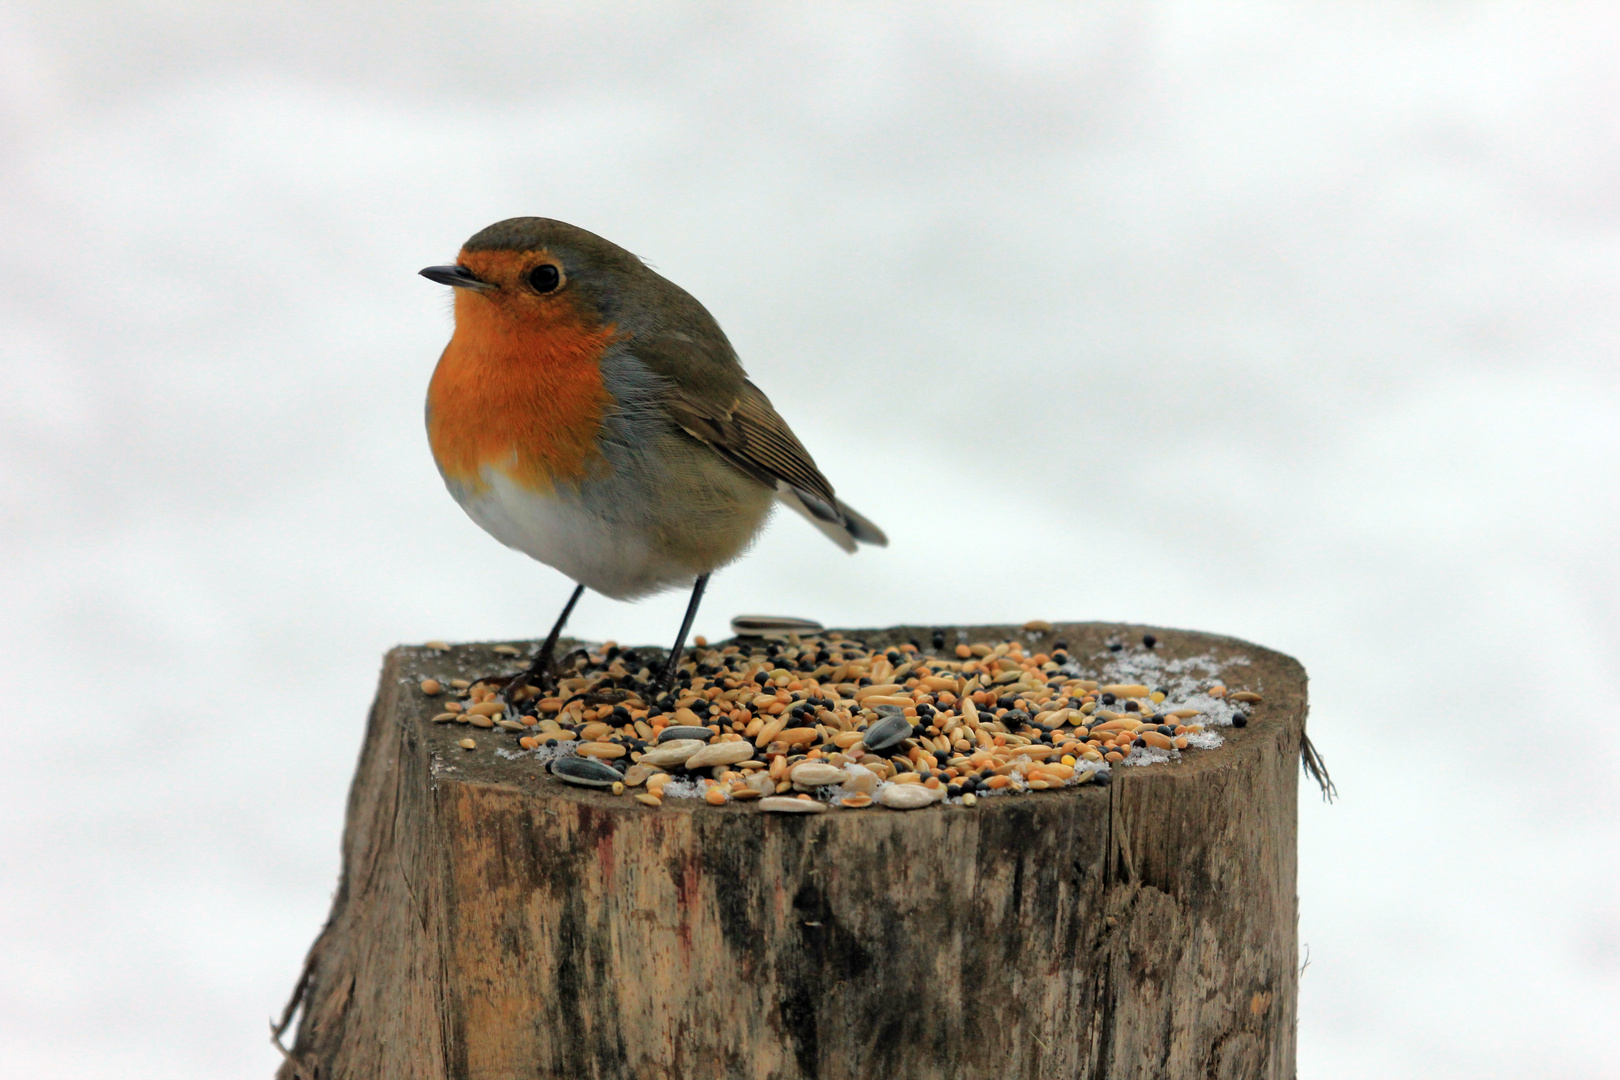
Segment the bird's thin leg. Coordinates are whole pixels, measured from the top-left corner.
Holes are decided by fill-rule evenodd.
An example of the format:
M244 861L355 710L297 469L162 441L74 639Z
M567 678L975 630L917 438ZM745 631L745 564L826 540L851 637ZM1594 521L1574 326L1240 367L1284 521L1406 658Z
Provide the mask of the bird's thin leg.
M546 688L554 677L555 649L563 629L573 609L585 590L585 585L579 584L575 589L544 642L531 666L508 683L503 691L508 701L512 700L513 695L524 686L535 680L539 680L538 685Z
M669 654L665 667L658 684L657 697L667 694L673 686L682 651L710 575L706 573L697 577L691 597L674 647Z

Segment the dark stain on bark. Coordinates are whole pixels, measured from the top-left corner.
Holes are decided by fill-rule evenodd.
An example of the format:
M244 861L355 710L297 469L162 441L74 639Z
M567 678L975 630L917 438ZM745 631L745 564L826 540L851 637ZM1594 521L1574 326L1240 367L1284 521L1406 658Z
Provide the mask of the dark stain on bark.
M763 948L763 938L760 908L767 898L760 896L750 887L759 853L753 845L736 843L729 837L717 835L701 849L702 870L713 888L723 936L728 947L750 970L759 962Z

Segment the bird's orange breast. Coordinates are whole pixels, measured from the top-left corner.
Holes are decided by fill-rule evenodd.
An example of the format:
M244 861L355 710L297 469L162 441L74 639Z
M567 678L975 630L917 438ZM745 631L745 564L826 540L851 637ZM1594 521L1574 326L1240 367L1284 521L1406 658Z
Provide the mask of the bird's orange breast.
M455 297L456 327L431 379L428 395L428 434L433 454L444 475L474 492L486 488L485 468L498 470L531 491L548 492L559 482L577 482L606 464L597 447L597 435L613 399L603 385L600 362L603 352L616 336L613 326L594 325L584 318L548 320L542 326L516 318L490 297L460 292Z

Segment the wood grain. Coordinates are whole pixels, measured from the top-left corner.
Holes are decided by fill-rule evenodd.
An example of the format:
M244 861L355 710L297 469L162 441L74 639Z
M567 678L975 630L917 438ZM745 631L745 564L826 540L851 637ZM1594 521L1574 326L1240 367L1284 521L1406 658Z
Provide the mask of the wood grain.
M1016 627L962 627L972 641L1020 635L1036 650L1063 638L1078 657L1101 652L1106 639L1154 633L1166 655L1248 659L1229 669L1231 682L1266 694L1247 730L1228 730L1226 746L1146 768L1115 768L1114 783L902 813L872 809L790 817L670 798L661 809L556 782L531 762L497 756L508 735L427 722L437 707L415 689L419 678L517 669L478 645L439 654L403 647L388 654L348 807L341 886L298 988L299 1025L279 1080L386 1077L794 1080L864 1078L1294 1077L1296 997L1296 771L1306 712L1305 673L1293 659L1232 638L1095 622L1028 636ZM845 632L873 643L928 642L933 626ZM471 732L481 745L469 753L454 743Z

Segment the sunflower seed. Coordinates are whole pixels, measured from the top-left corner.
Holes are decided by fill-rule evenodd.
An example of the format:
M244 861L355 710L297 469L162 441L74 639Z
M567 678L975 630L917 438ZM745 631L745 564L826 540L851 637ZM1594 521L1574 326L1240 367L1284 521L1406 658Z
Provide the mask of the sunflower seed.
M685 725L674 725L665 728L659 735L657 741L661 744L677 740L697 740L705 742L715 734L708 727Z
M912 727L903 716L885 715L870 725L864 734L863 741L868 750L879 752L889 749L897 745L911 734Z
M573 756L555 758L551 764L551 772L563 781L582 786L609 787L622 781L620 773L612 767L594 758Z

